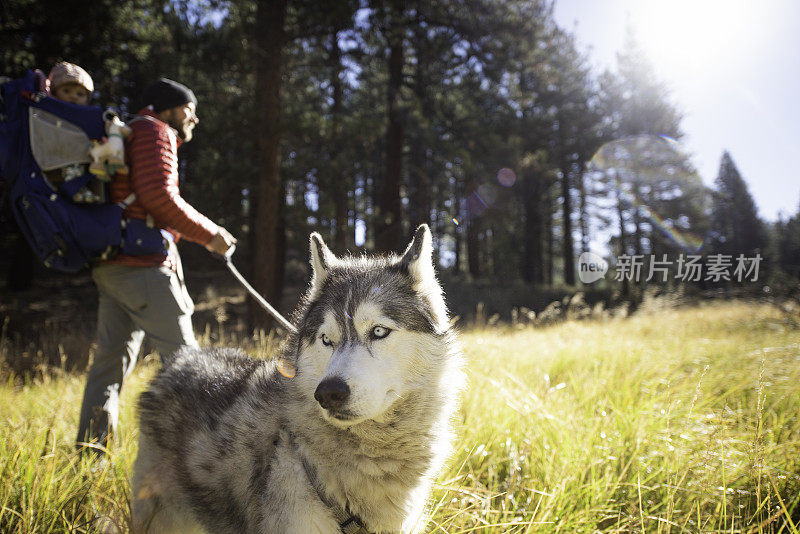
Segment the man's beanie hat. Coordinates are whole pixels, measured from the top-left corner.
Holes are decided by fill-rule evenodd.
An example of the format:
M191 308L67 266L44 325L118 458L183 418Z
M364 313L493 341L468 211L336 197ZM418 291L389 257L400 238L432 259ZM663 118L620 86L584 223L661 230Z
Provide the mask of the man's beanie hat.
M181 106L190 102L196 105L197 101L195 95L189 88L182 84L165 78L161 78L146 88L143 96L144 102L144 106L152 105L153 109L157 113L174 107Z
M90 75L84 69L77 65L67 62L58 62L51 70L48 77L49 83L49 88L51 92L55 90L59 86L70 83L79 85L83 87L90 93L94 91L93 81Z

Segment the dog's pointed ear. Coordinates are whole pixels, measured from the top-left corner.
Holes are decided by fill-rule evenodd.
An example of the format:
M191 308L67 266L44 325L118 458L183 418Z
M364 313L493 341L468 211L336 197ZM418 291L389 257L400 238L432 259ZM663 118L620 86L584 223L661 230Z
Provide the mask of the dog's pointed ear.
M431 233L427 224L421 224L416 230L413 239L403 254L400 260L400 264L408 269L409 272L415 280L420 281L435 279L435 275L433 263L433 250Z
M422 224L416 229L413 239L399 260L399 264L409 272L414 282L414 289L427 298L432 310L437 331L444 332L449 328L449 323L446 305L443 298L442 289L436 278L433 257L432 235L429 228L426 224Z
M312 268L312 286L317 287L324 283L330 269L336 259L334 255L328 248L324 242L320 234L315 232L310 235L310 261Z

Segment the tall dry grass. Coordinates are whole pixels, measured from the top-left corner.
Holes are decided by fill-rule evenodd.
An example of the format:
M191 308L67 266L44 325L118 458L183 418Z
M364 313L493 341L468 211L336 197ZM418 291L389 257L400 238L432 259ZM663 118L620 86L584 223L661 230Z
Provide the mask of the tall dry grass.
M800 319L765 305L733 303L639 314L631 318L565 322L545 327L495 327L466 331L461 337L468 356L469 387L459 414L459 438L447 471L440 478L432 499L428 532L750 532L759 533L798 532L800 520ZM119 434L104 466L76 456L73 443L84 377L58 370L21 383L10 378L0 389L0 533L99 532L116 523L124 532L127 528L129 479L138 435L134 410L135 399L158 366L146 360L123 389ZM275 340L264 337L249 346L255 352L270 352Z

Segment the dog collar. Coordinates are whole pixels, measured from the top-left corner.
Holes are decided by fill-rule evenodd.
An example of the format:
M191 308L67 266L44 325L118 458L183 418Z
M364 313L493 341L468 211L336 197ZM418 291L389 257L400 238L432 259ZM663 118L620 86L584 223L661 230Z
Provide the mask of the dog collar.
M311 465L300 451L293 434L289 433L290 440L296 449L309 482L322 503L327 506L339 524L339 529L342 534L371 534L364 524L360 517L351 513L348 506L343 508L339 504L328 499L319 480L316 469Z

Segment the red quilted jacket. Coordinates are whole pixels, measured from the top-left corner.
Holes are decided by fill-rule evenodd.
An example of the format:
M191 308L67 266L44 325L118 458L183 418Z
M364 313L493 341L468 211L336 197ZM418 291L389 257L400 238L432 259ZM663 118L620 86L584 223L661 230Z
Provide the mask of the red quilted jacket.
M136 193L136 200L123 212L126 217L144 219L149 215L157 227L166 229L174 235L204 245L217 233L217 225L194 208L180 196L177 152L180 142L175 131L165 123L148 107L139 112L139 117L129 124L133 132L126 140L126 162L130 169L128 176L117 174L110 184L111 202L123 201L130 193ZM166 265L174 267L174 262L163 255L135 256L118 255L112 262L121 264L144 266Z

